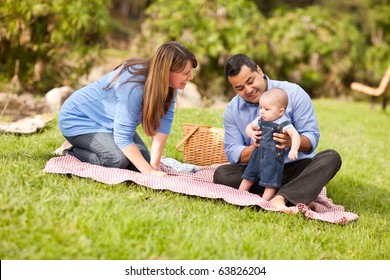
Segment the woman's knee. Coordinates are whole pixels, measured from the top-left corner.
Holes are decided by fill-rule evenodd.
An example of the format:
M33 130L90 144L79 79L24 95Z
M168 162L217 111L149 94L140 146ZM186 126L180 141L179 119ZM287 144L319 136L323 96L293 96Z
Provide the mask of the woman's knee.
M116 168L125 169L129 166L130 162L128 158L120 151L116 151L118 152L112 151L114 152L104 153L105 154L99 156L102 167L103 166Z

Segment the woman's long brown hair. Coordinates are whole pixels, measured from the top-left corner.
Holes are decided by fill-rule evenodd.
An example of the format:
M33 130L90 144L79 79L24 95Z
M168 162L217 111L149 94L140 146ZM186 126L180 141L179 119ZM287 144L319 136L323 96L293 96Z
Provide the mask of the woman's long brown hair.
M181 72L186 66L188 61L191 61L193 69L197 67L197 62L196 58L192 52L178 42L171 41L165 43L159 47L155 54L150 58L134 58L126 60L121 66L121 70L106 88L109 88L125 70L129 71L133 76L128 81L144 84L144 94L142 112L142 123L143 129L146 135L153 136L157 131L161 125L160 119L167 113L174 99L174 95L176 89L169 87L169 72Z

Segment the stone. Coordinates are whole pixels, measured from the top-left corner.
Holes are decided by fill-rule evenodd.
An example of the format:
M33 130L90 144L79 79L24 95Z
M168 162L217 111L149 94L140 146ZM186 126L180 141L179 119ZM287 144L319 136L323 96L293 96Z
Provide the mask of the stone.
M71 87L67 86L63 86L63 87L54 88L48 92L46 93L45 97L47 104L50 109L51 113L58 113L62 105L65 101L74 91Z

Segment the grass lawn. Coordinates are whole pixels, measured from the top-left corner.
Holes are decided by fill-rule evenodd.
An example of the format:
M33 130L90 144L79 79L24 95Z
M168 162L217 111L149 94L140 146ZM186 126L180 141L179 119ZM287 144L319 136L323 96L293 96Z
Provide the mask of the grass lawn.
M332 147L341 153L343 164L341 170L327 186L328 194L334 203L344 205L346 210L360 215L360 220L343 226L308 219L300 215L289 215L260 210L255 207L239 207L217 200L198 198L165 191L156 191L130 183L107 185L87 179L41 172L46 162L52 157L50 153L63 142L55 120L40 133L28 136L0 134L0 259L62 259L124 259L225 260L229 259L302 260L377 260L390 259L390 226L389 222L390 204L390 114L382 112L380 108L374 111L369 110L369 104L323 99L314 102L321 130L321 138L318 151ZM177 108L173 130L163 155L181 160L183 155L174 148L181 138L181 126L187 122L207 125L222 126L222 110L198 109L200 110Z

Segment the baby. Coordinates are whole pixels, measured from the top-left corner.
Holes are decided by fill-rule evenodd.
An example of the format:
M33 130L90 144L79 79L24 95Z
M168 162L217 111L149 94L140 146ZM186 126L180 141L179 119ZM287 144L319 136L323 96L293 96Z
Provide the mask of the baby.
M279 143L273 140L273 133L288 133L291 139L291 147L288 156L290 160L296 160L298 157L298 150L300 146L300 135L288 119L284 114L288 104L288 97L286 92L278 88L273 88L263 93L259 101L259 115L254 121L247 125L246 129L246 133L253 141L257 141L258 127L262 131L261 135L260 146L254 149L251 156L247 167L242 177L243 179L240 185L239 189L249 191L255 180L259 178L259 185L265 188L262 198L268 201L275 195L277 189L281 187L284 165L284 151L275 147Z

